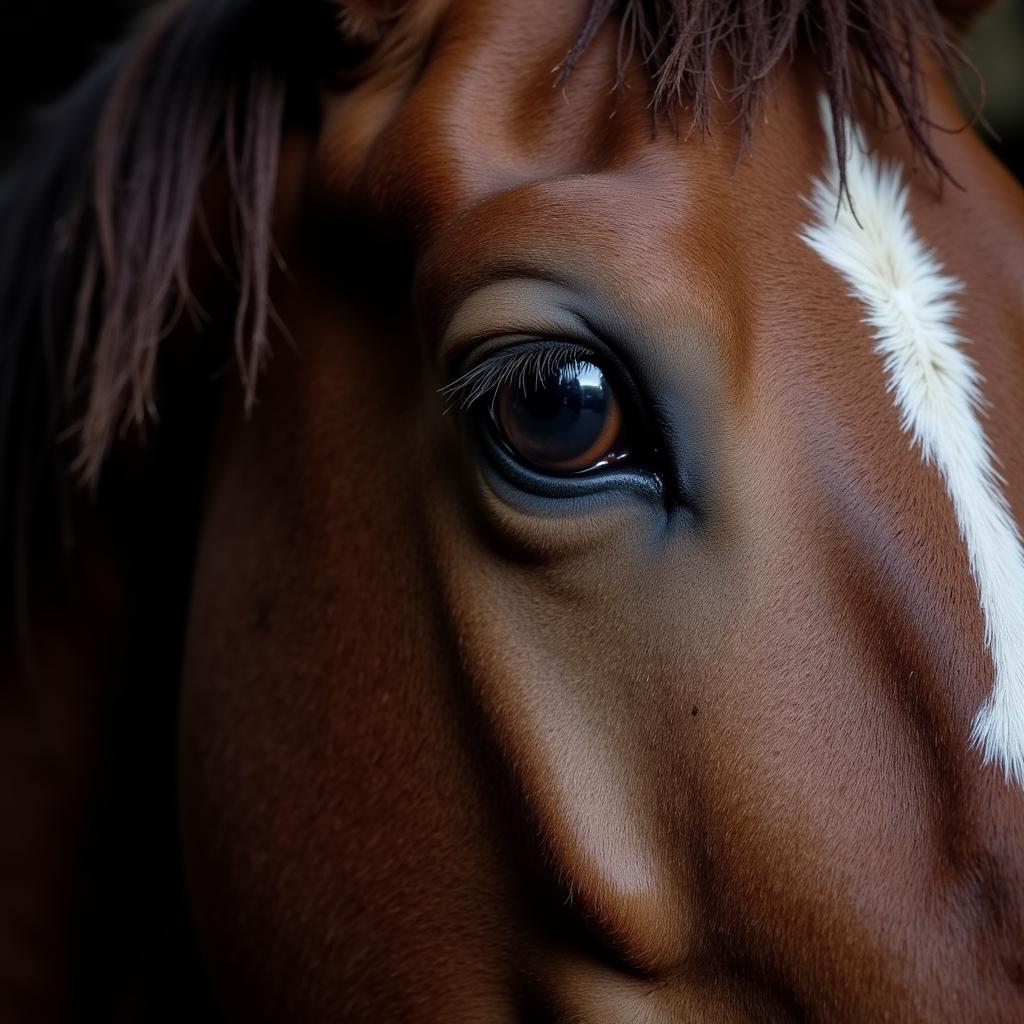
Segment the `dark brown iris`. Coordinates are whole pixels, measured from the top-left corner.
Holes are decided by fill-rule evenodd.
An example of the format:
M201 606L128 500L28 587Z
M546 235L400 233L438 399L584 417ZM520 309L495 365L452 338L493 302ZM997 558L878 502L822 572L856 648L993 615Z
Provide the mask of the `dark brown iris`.
M592 363L578 362L533 379L509 381L500 387L493 404L493 419L499 434L516 456L529 465L550 474L569 475L595 469L621 460L629 454L623 435L623 416L620 402L600 369Z

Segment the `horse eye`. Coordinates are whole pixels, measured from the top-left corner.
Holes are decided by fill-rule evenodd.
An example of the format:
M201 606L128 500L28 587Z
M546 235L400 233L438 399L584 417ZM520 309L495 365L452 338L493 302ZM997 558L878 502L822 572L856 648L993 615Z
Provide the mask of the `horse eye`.
M625 437L622 406L613 388L599 367L587 361L578 361L534 376L515 378L500 385L490 405L494 427L509 450L523 462L543 472L560 475L585 473L623 460L631 454Z

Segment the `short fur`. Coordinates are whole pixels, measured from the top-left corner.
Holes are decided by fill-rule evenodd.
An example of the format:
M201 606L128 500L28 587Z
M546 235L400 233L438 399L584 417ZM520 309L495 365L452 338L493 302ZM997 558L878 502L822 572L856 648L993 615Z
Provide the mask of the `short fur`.
M57 477L69 456L55 454L56 436L73 426L79 475L93 487L118 432L155 415L154 383L160 342L184 312L202 317L190 293L189 243L203 228L200 194L209 171L218 163L227 169L235 252L226 257L236 287L235 351L249 404L267 348L272 207L279 142L292 64L308 77L312 40L322 40L338 22L337 3L285 4L279 0L205 0L173 5L56 112L38 149L31 149L0 192L0 221L6 229L0 265L0 529L4 550L25 545L14 521L27 524L40 481ZM712 97L722 87L712 76L712 55L723 50L734 64L733 100L749 136L771 72L799 46L810 46L825 74L832 108L840 118L851 111L859 90L893 106L925 160L942 167L928 141L918 43L948 65L954 52L938 8L931 0L886 0L868 5L842 0L745 0L592 0L585 23L561 66L567 76L611 16L620 20L620 78L629 62L639 58L650 72L655 106L673 112L688 101L695 130L708 130ZM354 26L365 12L342 2L340 24ZM839 133L835 138L842 179L846 142Z

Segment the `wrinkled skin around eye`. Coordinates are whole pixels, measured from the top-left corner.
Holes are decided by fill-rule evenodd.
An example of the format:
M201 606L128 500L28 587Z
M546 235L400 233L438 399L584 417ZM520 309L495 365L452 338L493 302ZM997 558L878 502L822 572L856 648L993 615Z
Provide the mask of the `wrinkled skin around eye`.
M501 438L517 457L541 471L556 474L571 474L589 471L620 461L630 454L624 438L622 407L613 389L600 369L592 363L580 362L547 374L536 381L509 381L500 386L491 407L493 423Z

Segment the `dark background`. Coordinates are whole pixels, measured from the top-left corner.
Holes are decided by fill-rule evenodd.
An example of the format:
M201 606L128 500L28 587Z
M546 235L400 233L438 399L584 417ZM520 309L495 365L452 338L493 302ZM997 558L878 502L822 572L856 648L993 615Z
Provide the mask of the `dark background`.
M5 0L0 18L0 166L7 162L30 129L32 112L57 97L70 86L125 29L151 0ZM993 132L987 140L1019 177L1024 181L1024 0L1004 0L967 40L967 51L985 79L987 95L985 114Z
M1005 0L995 6L993 13L982 21L968 39L966 47L970 58L983 77L986 96L984 113L992 132L981 134L1020 180L1024 182L1024 0Z
M0 0L0 162L6 164L31 128L32 116L38 108L56 99L80 78L112 42L122 34L147 4L144 0Z

